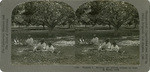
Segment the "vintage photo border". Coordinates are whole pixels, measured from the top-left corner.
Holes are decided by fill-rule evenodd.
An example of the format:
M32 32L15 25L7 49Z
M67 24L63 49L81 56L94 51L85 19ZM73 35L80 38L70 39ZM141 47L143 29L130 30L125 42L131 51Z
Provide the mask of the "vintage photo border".
M0 47L0 69L5 72L43 72L41 71L48 72L109 72L107 71L116 72L146 72L149 70L150 66L150 2L149 4L148 0L116 0L119 1L124 1L134 5L137 9L139 14L140 24L140 65L134 66L129 65L113 66L115 65L109 66L106 65L102 66L96 66L84 65L80 66L74 65L12 65L11 62L11 41L10 43L11 37L11 17L12 11L15 7L16 5L24 2L33 1L46 1L44 0L3 0L0 5L0 42L1 40ZM70 5L71 4L74 4L74 7L76 3L80 3L81 1L85 2L92 1L94 0L58 0L57 1L63 1L67 3L71 2ZM56 0L52 0L55 1L56 1ZM73 2L70 1L75 1Z

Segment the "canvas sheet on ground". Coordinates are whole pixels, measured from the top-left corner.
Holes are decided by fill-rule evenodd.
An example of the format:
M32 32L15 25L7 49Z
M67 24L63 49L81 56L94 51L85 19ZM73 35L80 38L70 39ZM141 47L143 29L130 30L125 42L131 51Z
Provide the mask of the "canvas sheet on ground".
M3 71L10 72L27 72L25 71L35 72L33 71L40 72L42 71L47 72L100 72L98 71L106 72L110 71L115 72L117 71L122 72L144 72L148 70L150 63L150 56L149 52L150 40L150 20L150 6L147 0L111 0L27 0L17 0L13 1L9 0L3 0L0 4L0 8L1 14L0 18L1 26L1 44L0 66Z

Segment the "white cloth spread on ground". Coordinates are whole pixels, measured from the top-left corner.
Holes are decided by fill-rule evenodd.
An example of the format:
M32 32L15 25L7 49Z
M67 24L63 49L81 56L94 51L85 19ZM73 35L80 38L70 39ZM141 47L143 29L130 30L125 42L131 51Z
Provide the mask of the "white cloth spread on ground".
M34 42L33 38L28 38L26 41L27 45L33 46Z
M92 43L95 45L99 45L99 39L100 38L96 37L92 39L91 42Z
M118 52L120 48L119 47L118 45L113 46L115 45L111 45L111 51L115 51Z

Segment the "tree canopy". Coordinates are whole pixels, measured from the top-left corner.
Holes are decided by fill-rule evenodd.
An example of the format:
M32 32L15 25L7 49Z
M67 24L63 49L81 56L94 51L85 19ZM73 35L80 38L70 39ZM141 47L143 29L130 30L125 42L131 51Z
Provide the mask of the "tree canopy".
M102 25L112 25L117 31L122 25L126 25L137 24L139 23L139 18L137 9L132 5L126 2L120 1L91 1L93 2L88 2L82 5L77 9L76 14L79 19L86 24L93 25L93 26L97 24Z
M51 31L52 31L56 25L64 25L69 24L69 25L77 23L77 24L81 23L85 25L92 25L94 26L98 24L99 25L106 25L113 26L115 30L118 30L122 25L126 25L130 26L131 25L135 25L135 28L139 23L139 17L137 9L132 5L126 2L120 1L93 1L82 4L76 11L76 13L72 8L72 7L67 4L63 2L55 1L30 1L32 2L27 2L16 6L13 11L12 14L12 23L14 23L21 26L21 25L26 26L34 25L39 26L37 25L47 26L50 32Z
M69 21L73 22L75 20L74 17L75 19L75 14L72 8L70 8L72 7L63 2L53 1L33 1L31 2L27 2L23 4L19 5L13 10L12 17L12 22L14 22L18 24L18 22L23 23L21 24L25 23L25 25L45 25L50 29L48 30L52 30L55 26L60 24L64 24L64 22L71 22ZM23 11L22 13L19 11ZM19 18L15 18L16 17L17 17ZM19 14L19 17L18 16ZM19 20L20 19L22 20Z

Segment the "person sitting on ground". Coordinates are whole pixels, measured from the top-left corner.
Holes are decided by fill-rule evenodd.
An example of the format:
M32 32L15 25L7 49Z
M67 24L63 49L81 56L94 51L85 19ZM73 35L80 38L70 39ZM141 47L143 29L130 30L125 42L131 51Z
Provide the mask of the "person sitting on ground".
M119 53L123 54L127 51L122 50L116 43L117 42L114 42L111 47L111 50L114 51L115 51Z
M95 45L99 45L99 39L94 33L94 38L92 38L91 43L91 44Z
M26 44L29 46L33 46L34 42L33 37L32 39L31 35L28 35L28 39L26 40Z
M104 43L101 45L100 46L99 44L98 51L101 50L103 51L104 50L108 51L111 50L111 44L109 39L106 39Z
M55 49L53 45L50 43L48 43L48 44L45 49L45 50L42 51L52 51L50 52L54 53Z
M36 46L35 44L33 51L44 50L45 50L47 45L46 44L44 39L42 39Z
M119 52L119 48L120 49L118 45L117 46L116 42L113 42L111 46L111 51L114 51Z

